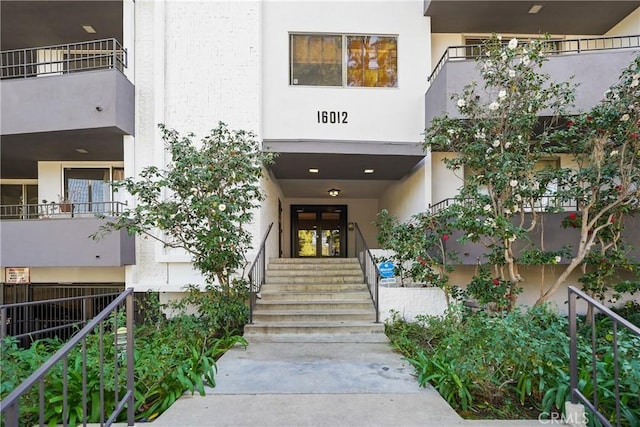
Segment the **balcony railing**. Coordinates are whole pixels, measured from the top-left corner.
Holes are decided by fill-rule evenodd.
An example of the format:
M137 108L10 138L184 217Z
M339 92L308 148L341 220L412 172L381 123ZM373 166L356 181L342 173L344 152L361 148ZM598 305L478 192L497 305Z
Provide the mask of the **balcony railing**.
M547 195L539 198L533 206L524 206L523 208L524 212L529 212L533 211L540 212L545 211L549 208L567 210L577 210L577 204L575 200L568 200L570 201L562 200L554 195ZM433 215L440 211L453 205L473 206L477 203L472 199L467 199L461 200L454 198L447 198L437 203L429 205L429 210Z
M84 71L110 69L114 68L122 72L127 66L127 52L115 38L51 46L25 48L0 52L0 79L19 78L24 78L47 75L64 74Z
M118 214L123 212L126 203L110 201L108 202L53 203L35 204L7 205L0 206L0 220L11 219L31 220L36 219L58 218L69 217L85 217L100 214L108 216Z
M631 35L627 36L623 36L558 40L549 40L544 42L544 52L548 55L555 55L572 54L605 50L617 49L636 48L640 47L640 35ZM486 47L482 44L449 46L428 78L428 82L432 83L446 63L451 60L466 60L475 59L486 54Z

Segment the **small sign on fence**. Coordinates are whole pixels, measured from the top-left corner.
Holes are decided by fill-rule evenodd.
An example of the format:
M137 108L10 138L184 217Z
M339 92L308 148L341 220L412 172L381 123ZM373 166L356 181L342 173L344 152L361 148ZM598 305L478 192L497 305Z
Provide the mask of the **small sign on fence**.
M5 267L5 283L18 284L30 284L30 269L27 267Z

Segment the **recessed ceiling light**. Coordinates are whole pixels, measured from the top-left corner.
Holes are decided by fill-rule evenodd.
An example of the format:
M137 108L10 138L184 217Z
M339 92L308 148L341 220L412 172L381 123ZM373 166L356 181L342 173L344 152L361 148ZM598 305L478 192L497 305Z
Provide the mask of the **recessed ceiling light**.
M319 173L319 169L317 168L310 168L309 171L309 173Z
M89 153L88 150L87 150L83 148L76 148L75 151L82 154L87 154Z
M87 33L94 34L96 33L96 30L90 25L83 25L82 27Z
M364 172L366 174L370 174L374 173L374 169L365 169Z
M538 4L534 4L529 10L528 13L531 14L536 14L542 9L543 5Z

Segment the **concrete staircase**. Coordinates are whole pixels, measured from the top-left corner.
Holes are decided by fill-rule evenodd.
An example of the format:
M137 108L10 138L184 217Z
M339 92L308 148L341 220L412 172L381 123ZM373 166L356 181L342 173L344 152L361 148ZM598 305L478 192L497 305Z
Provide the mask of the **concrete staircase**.
M253 314L253 324L245 325L245 337L253 341L272 342L387 342L382 323L375 324L375 311L357 259L337 258L278 258L270 260L259 300Z

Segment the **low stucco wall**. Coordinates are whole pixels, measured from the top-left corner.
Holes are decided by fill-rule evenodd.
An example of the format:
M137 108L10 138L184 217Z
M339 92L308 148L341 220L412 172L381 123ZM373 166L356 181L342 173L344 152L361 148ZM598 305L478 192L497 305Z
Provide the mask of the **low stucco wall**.
M379 299L379 307L380 321L384 322L392 317L391 311L397 311L400 317L408 321L413 321L417 315L443 315L447 307L446 302L445 295L442 289L435 287L390 287L380 286L378 295Z

